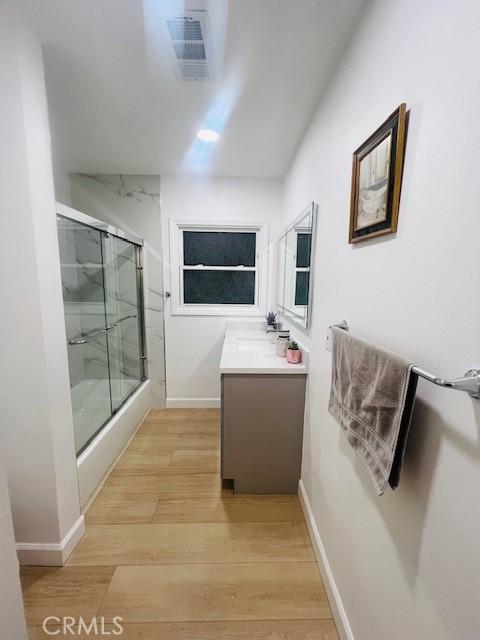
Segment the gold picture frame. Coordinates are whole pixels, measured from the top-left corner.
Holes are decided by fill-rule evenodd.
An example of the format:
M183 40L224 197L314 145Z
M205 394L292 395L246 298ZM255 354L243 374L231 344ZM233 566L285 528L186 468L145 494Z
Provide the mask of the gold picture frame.
M397 229L406 137L406 125L407 117L406 104L402 103L372 135L353 153L352 180L349 235L350 244L387 234L395 233Z

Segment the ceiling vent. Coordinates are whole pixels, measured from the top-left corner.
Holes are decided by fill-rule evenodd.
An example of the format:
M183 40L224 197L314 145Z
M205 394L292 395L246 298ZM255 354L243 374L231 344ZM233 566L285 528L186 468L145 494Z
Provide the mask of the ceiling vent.
M188 11L179 16L168 18L166 22L171 45L171 55L177 77L183 80L209 80L214 78L214 72L211 39L206 11Z

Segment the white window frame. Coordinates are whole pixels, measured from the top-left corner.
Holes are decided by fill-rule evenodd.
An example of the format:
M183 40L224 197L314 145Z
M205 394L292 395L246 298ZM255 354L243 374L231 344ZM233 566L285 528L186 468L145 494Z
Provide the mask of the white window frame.
M266 312L268 289L269 248L268 243L268 225L240 222L208 221L170 220L169 230L171 314L176 315L207 316L264 316ZM256 233L256 254L255 267L215 267L209 266L185 267L183 261L183 231L204 231ZM185 269L202 270L255 271L255 301L253 305L218 304L219 305L185 303L183 299L183 273Z
M293 292L293 298L292 307L296 309L304 309L308 304L308 299L306 305L297 305L295 302L296 297L296 293L297 273L302 272L306 272L310 273L310 267L296 267L298 248L298 236L306 233L306 229L308 228L307 235L309 231L311 236L311 227L299 227L295 229L296 243L295 258L295 263L294 267L295 271L295 288ZM307 291L308 294L308 288Z

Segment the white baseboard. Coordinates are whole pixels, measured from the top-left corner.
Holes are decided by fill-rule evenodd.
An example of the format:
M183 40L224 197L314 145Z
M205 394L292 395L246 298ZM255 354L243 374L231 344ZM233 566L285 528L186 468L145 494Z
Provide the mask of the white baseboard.
M16 543L17 556L21 565L58 566L63 566L77 544L85 532L85 522L84 517L82 514L60 543Z
M299 482L299 497L305 517L310 535L316 558L328 597L332 611L341 640L354 640L354 636L350 626L346 612L339 592L336 585L316 523L310 505L302 479Z
M219 408L221 403L220 402L220 398L167 398L166 403L166 408Z

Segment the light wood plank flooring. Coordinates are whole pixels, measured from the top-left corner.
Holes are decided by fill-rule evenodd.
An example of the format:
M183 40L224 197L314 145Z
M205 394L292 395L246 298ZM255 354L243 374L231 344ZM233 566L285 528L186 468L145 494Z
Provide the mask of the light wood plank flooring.
M152 410L86 513L87 531L64 568L22 567L22 580L30 640L53 637L41 629L42 620L48 616L82 616L89 622L94 615L105 619L105 632L116 630L112 625L116 615L122 617L124 632L119 637L125 640L338 640L328 601L318 570L297 496L233 496L231 491L222 489L219 472L219 414L217 410ZM92 637L91 633L75 637Z

